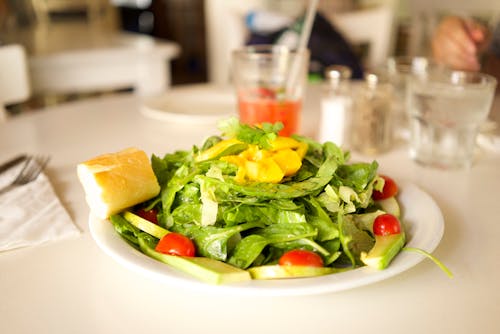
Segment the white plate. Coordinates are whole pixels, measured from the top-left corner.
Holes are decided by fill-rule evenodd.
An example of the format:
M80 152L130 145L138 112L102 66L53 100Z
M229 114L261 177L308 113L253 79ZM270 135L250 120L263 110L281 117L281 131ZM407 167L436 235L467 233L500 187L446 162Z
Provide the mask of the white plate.
M148 98L145 99L141 108L141 113L146 116L158 120L195 124L201 124L210 123L236 115L237 103L234 90L228 87L219 87L211 85L204 84L200 85L180 86L171 89L166 93L160 96Z
M192 289L201 289L205 291L235 295L270 296L301 295L317 294L350 289L383 280L396 275L414 266L425 258L421 255L413 252L401 252L385 270L375 270L367 267L363 267L347 272L317 277L275 280L256 280L240 283L224 285L209 285L149 257L129 246L115 231L111 223L90 217L89 224L91 233L95 241L102 250L118 262L128 268L170 285L174 285ZM431 252L436 248L442 237L444 230L444 223L442 214L438 206L430 196L415 185L409 183L405 183L400 186L399 198L403 215L402 219L408 239L407 245Z

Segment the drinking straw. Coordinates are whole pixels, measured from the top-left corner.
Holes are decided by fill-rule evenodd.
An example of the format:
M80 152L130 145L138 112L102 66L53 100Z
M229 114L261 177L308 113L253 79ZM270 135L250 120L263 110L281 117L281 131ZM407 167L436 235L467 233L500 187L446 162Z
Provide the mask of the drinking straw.
M310 0L307 8L306 15L303 28L302 29L298 45L298 50L302 50L307 48L307 46L310 36L314 19L317 9L318 0Z
M306 60L303 58L304 51L307 47L311 32L313 23L317 10L318 0L310 0L307 7L306 14L298 45L297 50L297 55L294 59L294 61L292 64L290 75L286 91L288 96L292 89L295 83L298 78L300 70L302 67L302 62Z

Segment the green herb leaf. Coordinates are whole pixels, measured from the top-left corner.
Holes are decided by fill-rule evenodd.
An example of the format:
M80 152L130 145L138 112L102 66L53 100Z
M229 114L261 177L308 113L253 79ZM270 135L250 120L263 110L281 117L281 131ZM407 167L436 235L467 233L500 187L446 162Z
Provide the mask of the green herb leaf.
M267 149L271 148L271 141L275 140L278 135L278 132L283 128L283 124L281 122L273 123L262 123L260 127L244 124L240 124L236 118L231 118L219 123L219 128L223 135L228 137L235 138L245 143L257 145L261 148Z

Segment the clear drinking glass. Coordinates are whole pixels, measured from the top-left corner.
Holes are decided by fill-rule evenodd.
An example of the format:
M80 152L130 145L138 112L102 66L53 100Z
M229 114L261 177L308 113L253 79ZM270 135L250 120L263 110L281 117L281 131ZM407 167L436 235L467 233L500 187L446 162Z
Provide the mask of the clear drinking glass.
M394 121L394 129L398 137L407 137L408 129L408 114L405 109L406 107L406 103L407 83L410 76L415 75L425 75L428 71L438 69L444 69L444 66L436 63L431 59L424 57L399 56L389 58L384 69L386 75L394 90L393 99Z
M486 74L474 72L453 71L442 69L435 69L418 76L411 76L408 82L407 109L410 123L410 155L414 160L423 165L446 169L455 168L467 168L472 165L477 134L481 123L485 121L490 111L495 92L496 82L495 78Z

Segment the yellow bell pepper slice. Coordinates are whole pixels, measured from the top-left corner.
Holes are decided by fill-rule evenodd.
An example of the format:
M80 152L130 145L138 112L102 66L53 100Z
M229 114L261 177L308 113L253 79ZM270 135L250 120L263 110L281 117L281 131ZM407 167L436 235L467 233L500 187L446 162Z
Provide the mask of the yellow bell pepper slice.
M294 149L298 148L301 143L294 139L289 137L278 136L276 139L271 142L270 141L271 151L276 151L284 149Z
M277 163L271 158L267 158L257 161L246 161L245 165L246 171L246 175L249 180L259 182L274 183L278 183L282 180L284 176L283 172Z
M307 152L308 146L306 143L300 142L292 138L280 136L270 143L271 147L269 150L265 149L261 149L256 145L248 145L248 147L237 155L227 155L219 159L238 165L238 170L234 180L239 183L244 183L248 181L260 182L279 183L286 176L290 176L296 173L301 167L303 158ZM199 154L195 160L201 161L215 158L233 145L241 144L240 140L234 139L223 140L211 148Z
M302 160L298 153L291 149L284 149L275 153L272 157L279 166L284 173L285 176L290 176L296 173L300 168L302 164Z
M238 156L234 155L230 156L225 156L220 158L220 160L232 163L238 166L238 169L235 178L234 178L237 183L243 183L245 182L246 174L246 170L245 165L246 159L245 159L239 155Z
M297 147L296 151L300 158L302 160L306 154L308 149L308 147L307 143L300 142L298 148Z

